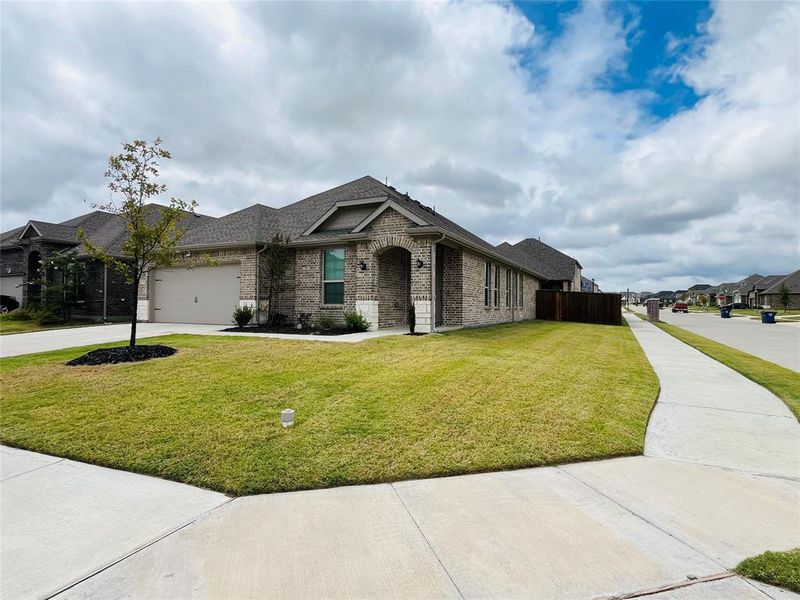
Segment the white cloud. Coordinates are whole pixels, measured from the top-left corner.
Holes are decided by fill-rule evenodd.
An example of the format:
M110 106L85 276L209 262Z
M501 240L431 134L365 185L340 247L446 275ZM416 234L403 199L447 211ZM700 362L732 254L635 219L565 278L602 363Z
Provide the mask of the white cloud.
M684 57L674 73L704 97L694 108L657 123L645 111L649 92L611 93L606 84L609 75L622 73L635 46L637 21L625 24L601 2L585 4L565 19L563 34L547 46L540 44L534 26L512 7L498 4L339 3L187 4L102 4L4 5L2 25L2 229L7 229L31 218L59 221L86 210L82 200L102 201L104 160L124 139L161 136L176 158L163 172L173 194L199 200L201 212L219 215L257 201L278 206L367 173L384 179L495 242L535 235L575 255L604 288L688 286L692 279L734 279L751 270L786 271L796 267L800 148L799 7L794 3L719 3L698 42L664 40ZM531 61L532 71L521 67L520 55Z

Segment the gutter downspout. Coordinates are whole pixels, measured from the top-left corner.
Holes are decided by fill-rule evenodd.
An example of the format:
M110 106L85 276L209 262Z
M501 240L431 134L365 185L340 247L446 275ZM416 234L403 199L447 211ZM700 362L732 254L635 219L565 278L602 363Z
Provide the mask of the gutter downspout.
M268 244L262 241L263 247L256 253L255 284L256 322L256 325L260 325L260 255L268 248Z
M432 333L436 331L436 323L438 319L437 306L436 283L436 271L437 267L436 262L436 246L447 237L443 231L440 238L431 244L431 287L432 295L431 293L432 303L431 312L432 318L431 329Z

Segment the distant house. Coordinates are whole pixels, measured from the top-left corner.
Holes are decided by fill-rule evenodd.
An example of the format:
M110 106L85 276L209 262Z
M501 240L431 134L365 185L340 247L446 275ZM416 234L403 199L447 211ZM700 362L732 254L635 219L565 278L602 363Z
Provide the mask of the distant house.
M773 285L788 276L784 274L785 275L771 275L763 278L756 282L748 293L748 305L752 307L762 306L766 303L763 297L763 293Z
M757 282L764 278L764 276L759 274L752 274L741 280L734 285L732 303L739 303L748 304L748 295L749 293Z
M676 293L673 291L663 290L656 293L655 296L659 298L660 304L665 305L673 304L676 300Z
M711 295L713 292L712 285L703 283L705 284L697 284L692 286L688 289L689 299L690 304L699 304L699 297L704 294L705 294L708 299L709 304L711 301Z
M784 286L788 289L790 302L788 308L800 308L800 269L780 279L773 282L771 286L760 293L761 304L766 308L777 309L783 308L781 301L781 291Z
M587 293L599 293L600 289L598 284L596 284L594 280L583 276L581 276L581 287L580 291Z
M582 266L577 260L534 238L527 238L513 245L506 242L496 246L496 250L529 269L534 270L546 279L541 283L541 289L548 290L575 291L581 290L581 274Z

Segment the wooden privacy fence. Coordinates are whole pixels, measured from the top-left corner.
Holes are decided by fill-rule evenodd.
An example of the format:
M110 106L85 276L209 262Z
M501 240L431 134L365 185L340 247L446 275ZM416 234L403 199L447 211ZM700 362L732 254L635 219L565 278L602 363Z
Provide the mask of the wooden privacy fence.
M622 321L621 294L605 293L595 293L536 290L536 318L545 320L568 321L602 324L620 325Z

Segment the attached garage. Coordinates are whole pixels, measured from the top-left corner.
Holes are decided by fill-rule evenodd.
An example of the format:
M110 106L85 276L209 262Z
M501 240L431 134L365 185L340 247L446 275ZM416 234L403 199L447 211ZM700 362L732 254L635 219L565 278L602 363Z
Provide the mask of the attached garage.
M21 305L22 301L22 290L23 276L4 276L0 278L0 295L5 295L14 297Z
M228 264L230 265L185 267L158 269L153 274L152 294L153 298L153 320L158 322L213 324L231 324L233 311L239 305L240 291L240 264Z

